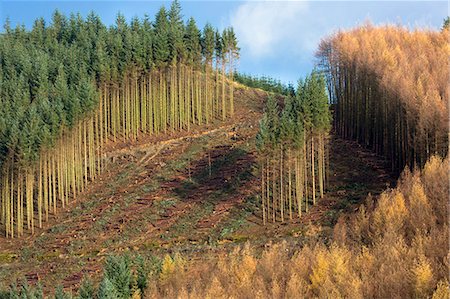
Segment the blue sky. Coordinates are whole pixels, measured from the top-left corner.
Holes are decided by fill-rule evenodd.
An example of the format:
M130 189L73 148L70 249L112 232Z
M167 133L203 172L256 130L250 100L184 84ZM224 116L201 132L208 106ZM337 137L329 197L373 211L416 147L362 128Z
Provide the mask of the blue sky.
M351 28L368 20L375 24L399 24L414 28L440 28L444 19L448 14L448 1L255 1L181 1L184 17L193 16L202 28L207 21L220 29L231 25L235 28L241 49L241 58L237 68L242 72L260 75L264 74L278 78L285 82L295 82L310 71L314 64L314 53L321 38L339 29ZM67 14L79 12L84 16L92 10L99 14L105 24L113 24L116 14L120 11L129 19L134 16L143 17L146 13L152 18L161 5L169 6L171 1L25 1L12 1L0 0L0 23L4 23L6 16L10 18L12 25L23 24L30 29L35 18L40 17L50 20L52 12L57 8Z

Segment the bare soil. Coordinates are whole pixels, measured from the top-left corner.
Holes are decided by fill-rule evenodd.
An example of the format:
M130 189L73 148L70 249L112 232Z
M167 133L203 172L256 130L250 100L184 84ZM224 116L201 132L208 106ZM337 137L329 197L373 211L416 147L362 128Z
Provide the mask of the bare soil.
M332 137L330 143L330 175L325 197L299 219L262 225L261 213L257 199L259 179L255 174L256 160L254 138L257 131L265 93L261 91L239 87L236 91L236 107L240 107L234 117L224 122L217 121L206 126L194 126L190 132L172 132L155 136L142 136L134 142L109 143L106 158L108 162L107 170L65 209L52 217L45 227L21 239L6 239L0 236L0 287L4 287L15 281L25 278L32 284L40 281L46 290L60 283L67 289L75 289L85 274L99 279L106 255L126 252L143 255L162 255L166 253L180 252L192 259L197 259L216 252L225 252L237 244L248 241L263 245L270 241L305 238L312 227L320 227L321 236L328 237L338 217L344 213L353 213L369 194L377 195L394 182L394 176L386 170L388 166L383 160L355 143Z

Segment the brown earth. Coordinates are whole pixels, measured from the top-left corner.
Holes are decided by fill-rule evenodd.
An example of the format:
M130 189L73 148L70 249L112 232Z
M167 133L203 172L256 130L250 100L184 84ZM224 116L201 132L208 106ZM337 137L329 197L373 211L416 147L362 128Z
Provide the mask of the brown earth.
M262 246L271 240L303 238L309 234L312 227L320 227L321 236L328 236L339 215L352 212L361 204L368 193L378 194L393 182L393 175L386 171L387 165L378 157L355 143L332 137L330 144L330 177L326 195L301 218L283 223L269 223L263 227L259 206L256 201L259 179L255 176L256 158L254 139L261 114L265 92L239 87L236 91L236 107L240 107L235 116L225 122L216 122L207 126L195 127L189 132L175 132L163 135L142 137L135 142L109 144L106 157L108 165L106 171L64 211L52 217L45 227L21 239L6 239L0 236L0 288L25 277L31 284L40 281L47 289L61 283L67 289L76 288L83 276L88 274L96 278L100 276L104 259L108 254L126 252L145 255L180 252L192 259L204 258L206 254L225 252L237 244L249 240Z

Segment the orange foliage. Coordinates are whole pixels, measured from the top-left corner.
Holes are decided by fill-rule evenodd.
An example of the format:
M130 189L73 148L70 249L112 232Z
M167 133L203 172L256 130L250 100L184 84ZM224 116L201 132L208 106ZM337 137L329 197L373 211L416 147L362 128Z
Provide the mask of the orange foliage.
M262 254L248 244L226 256L189 263L178 269L176 274L170 271L164 282L158 279L150 279L151 286L145 296L149 298L169 297L174 298L373 298L449 298L448 224L441 214L441 206L447 202L449 189L448 158L444 160L433 156L422 171L404 172L396 189L387 191L381 195L376 204L369 196L366 206L362 206L358 214L345 218L341 218L335 230L333 243L328 247L317 240L300 248L294 243L267 244Z
M344 32L339 32L321 42L317 55L321 60L322 65L328 73L330 91L335 107L335 126L338 133L347 138L355 139L391 159L394 167L401 170L406 165L413 167L417 164L421 167L431 155L436 154L446 157L448 149L448 107L449 91L448 87L450 46L448 41L449 33L448 29L442 31L418 30L413 31L397 26L374 27L369 24Z

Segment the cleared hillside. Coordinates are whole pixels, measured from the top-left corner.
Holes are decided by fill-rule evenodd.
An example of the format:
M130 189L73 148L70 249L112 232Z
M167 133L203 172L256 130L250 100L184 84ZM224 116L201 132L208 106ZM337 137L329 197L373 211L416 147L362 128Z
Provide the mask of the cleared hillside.
M263 226L260 204L255 196L259 189L255 142L259 121L266 96L265 92L242 87L237 87L235 98L240 107L233 118L223 123L217 122L206 127L195 127L189 132L179 132L138 141L110 145L106 154L109 162L105 166L105 173L60 214L50 218L49 225L37 230L34 236L14 240L2 239L0 243L0 280L5 288L9 283L26 276L30 283L42 282L46 291L53 291L55 281L67 288L76 288L84 275L92 275L96 280L100 277L105 259L109 254L122 254L127 252L134 256L138 254L148 257L180 252L186 259L205 260L224 254L242 242L250 241L261 249L269 240L278 241L285 239L294 244L309 239L328 239L332 233L332 228L341 213L351 213L364 199L368 193L377 194L394 181L385 170L386 165L372 154L354 143L331 139L331 175L328 191L323 199L299 220L282 224L278 223ZM322 227L315 236L311 234L316 227Z
M234 113L233 86L225 76L233 77L233 64L238 55L237 39L232 28L226 28L221 34L208 23L201 32L193 18L186 21L182 17L180 3L175 0L167 11L163 5L151 21L148 16L142 19L134 18L128 23L122 14L118 14L114 26L107 27L93 11L85 19L79 14L67 17L56 10L49 25L42 17L34 21L31 31L20 25L13 29L8 21L4 24L5 31L0 38L0 231L11 238L24 236L43 224L48 218L77 198L78 192L83 192L89 183L95 181L103 169L104 148L111 141L133 141L143 136L190 129L192 125L207 124L216 119L224 120Z

